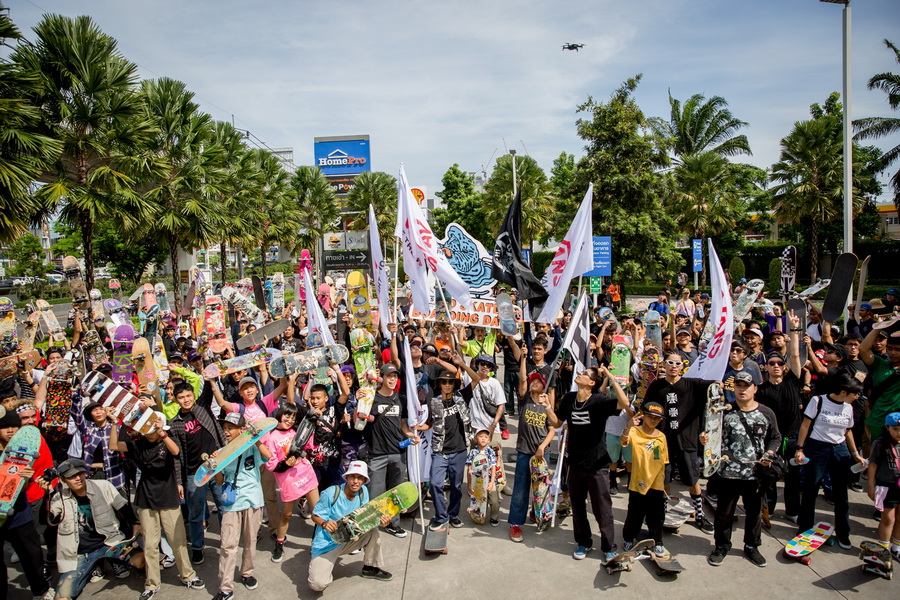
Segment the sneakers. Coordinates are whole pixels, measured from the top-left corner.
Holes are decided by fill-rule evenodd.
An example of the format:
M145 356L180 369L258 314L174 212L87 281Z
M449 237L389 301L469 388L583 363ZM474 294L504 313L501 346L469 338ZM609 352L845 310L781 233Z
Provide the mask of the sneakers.
M507 440L510 438L510 434L508 430L509 429L506 429L501 431L501 437L503 440Z
M113 571L116 578L121 579L127 578L130 574L130 568L122 563L118 561L110 561L111 566Z
M894 560L900 561L900 547L892 546L891 550L891 554Z
M406 531L401 527L399 526L388 525L384 529L385 532L398 538L404 538L408 535Z
M858 492L863 492L863 488L861 484L858 482L854 482L849 484L849 489Z
M627 552L631 550L634 546L635 545L633 541L627 541L623 542L623 551Z
M592 546L583 546L579 545L576 549L573 554L573 558L576 560L581 560L585 559L587 554L593 550Z
M272 562L278 563L283 560L284 552L284 541L276 541L275 546L271 559Z
M102 580L104 577L104 575L101 567L97 566L92 572L89 581L91 583L95 583Z
M609 562L613 560L618 554L616 550L615 545L612 550L604 553L604 557L602 562L604 565L609 564Z
M654 555L661 558L667 556L668 552L662 544L657 544L659 545L654 546L653 551L652 549Z
M764 567L768 564L766 560L761 554L756 547L744 546L744 552L745 556L755 565L759 567Z
M248 590L252 590L258 588L258 583L257 579L253 576L242 576L241 579L243 584Z
M161 566L165 569L171 568L171 567L175 566L176 562L173 556L164 555L160 561Z
M201 565L204 561L203 549L192 548L191 551L191 563L195 565Z
M388 581L392 579L392 574L377 567L368 566L364 566L361 574L363 578L377 579L383 581Z
M490 520L490 524L492 527L496 527L500 524L499 520L491 518Z
M150 600L156 595L157 591L158 590L150 590L148 589L143 591L140 595L139 600Z
M785 513L784 518L796 524L798 523L798 515L790 515L786 514Z
M716 547L712 553L708 556L707 561L711 566L719 566L722 564L727 553L727 551L723 548Z
M461 528L463 525L462 521L457 517L455 517L450 519L450 525L455 528Z
M224 591L220 591L214 596L213 600L232 600L233 596L234 596L233 592Z
M194 590L198 590L202 589L206 586L203 581L197 577L183 583L188 588Z
M445 524L446 523L441 523L436 521L432 521L429 526L429 530L432 531L438 531L444 528Z
M709 534L714 533L714 526L704 515L700 515L695 521L695 523L700 530L705 533Z
M518 543L523 542L523 536L521 528L517 525L510 525L509 530L509 536L512 541Z
M310 519L312 514L306 497L300 498L299 507L299 513L303 519Z
M619 489L617 485L614 484L610 486L610 495L615 496L619 494Z
M853 546L849 539L850 538L842 539L838 538L837 543L839 547L845 550L849 550L853 548Z
M34 600L54 600L56 593L55 589L51 587L41 596L34 596Z

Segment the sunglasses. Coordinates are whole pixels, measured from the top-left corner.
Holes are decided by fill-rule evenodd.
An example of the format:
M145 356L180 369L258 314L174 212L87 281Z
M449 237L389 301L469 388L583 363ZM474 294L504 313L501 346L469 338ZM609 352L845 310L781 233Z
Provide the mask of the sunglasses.
M664 362L669 365L674 366L680 366L684 363L680 361L666 360Z
M769 361L766 363L770 366L784 366L786 362L782 361Z

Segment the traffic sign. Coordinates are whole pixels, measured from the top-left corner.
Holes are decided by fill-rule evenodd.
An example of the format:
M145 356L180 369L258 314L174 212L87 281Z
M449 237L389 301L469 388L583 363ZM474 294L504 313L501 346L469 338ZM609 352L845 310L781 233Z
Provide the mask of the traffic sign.
M607 276L612 276L612 245L610 236L594 236L592 240L593 260L593 269L582 275L592 277Z
M702 239L692 239L692 263L693 272L701 272L703 268Z
M598 294L602 293L602 279L599 277L589 277L590 287L590 294Z
M370 256L368 250L352 250L350 251L325 251L323 255L324 268L336 270L363 269L370 266Z

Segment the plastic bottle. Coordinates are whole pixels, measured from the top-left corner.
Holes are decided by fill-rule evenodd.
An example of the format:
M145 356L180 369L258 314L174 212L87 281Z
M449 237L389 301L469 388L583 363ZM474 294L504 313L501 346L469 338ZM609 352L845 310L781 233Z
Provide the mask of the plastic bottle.
M809 458L804 456L804 458L800 461L799 461L795 458L791 458L789 462L790 466L800 466L804 465L808 463L810 459Z
M860 473L866 469L867 469L870 460L866 459L864 463L860 464L861 463L855 462L851 467L851 471L854 473Z

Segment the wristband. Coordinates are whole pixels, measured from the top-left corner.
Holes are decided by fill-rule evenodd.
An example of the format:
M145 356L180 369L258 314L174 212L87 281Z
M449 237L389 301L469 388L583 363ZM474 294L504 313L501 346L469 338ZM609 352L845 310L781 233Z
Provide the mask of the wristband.
M853 451L855 452L851 452L851 456L858 456L861 454L857 451Z
M790 331L793 332L800 332L803 330L800 328L791 328Z
M805 448L802 446L797 446L796 450L802 451Z

